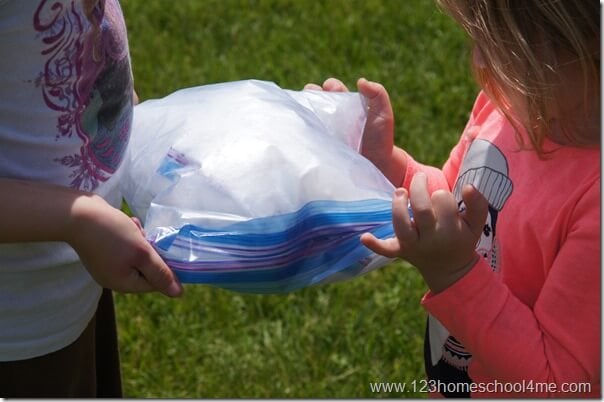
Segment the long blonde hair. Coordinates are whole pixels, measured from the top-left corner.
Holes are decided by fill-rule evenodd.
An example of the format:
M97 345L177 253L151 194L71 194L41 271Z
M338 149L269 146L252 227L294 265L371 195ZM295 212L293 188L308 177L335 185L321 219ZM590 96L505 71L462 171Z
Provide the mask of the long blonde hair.
M550 123L553 105L558 106L559 96L556 92L565 78L560 72L564 65L559 56L563 52L569 56L572 63L579 63L583 78L583 105L597 101L599 111L600 95L600 3L596 0L437 0L440 7L463 27L484 58L484 68L473 67L478 82L513 124L518 128L518 124L523 125L533 149L543 157L543 141L551 132ZM516 120L506 95L509 91L522 98L526 105L527 122ZM572 129L561 130L565 140L573 144L582 145L583 139L577 136ZM593 94L594 85L598 86L597 99L589 99L589 90ZM521 146L525 143L518 131L517 137Z

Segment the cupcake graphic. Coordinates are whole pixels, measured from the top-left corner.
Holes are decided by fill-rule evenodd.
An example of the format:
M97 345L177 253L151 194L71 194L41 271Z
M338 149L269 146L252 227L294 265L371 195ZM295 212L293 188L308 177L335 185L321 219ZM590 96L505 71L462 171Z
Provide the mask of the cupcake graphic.
M454 188L453 192L461 211L465 208L461 195L462 188L468 184L472 185L489 201L489 210L481 238L476 247L477 252L490 263L492 269L497 272L499 268L497 257L496 227L498 215L513 190L513 185L508 176L508 163L501 151L491 143L485 140L477 139L471 145L467 152L460 170L460 174Z

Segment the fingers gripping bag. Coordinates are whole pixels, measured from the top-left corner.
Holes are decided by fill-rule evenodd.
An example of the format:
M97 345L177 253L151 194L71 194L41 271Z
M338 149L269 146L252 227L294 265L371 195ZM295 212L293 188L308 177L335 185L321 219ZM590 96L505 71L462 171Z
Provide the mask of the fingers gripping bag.
M183 283L201 283L240 292L261 293L285 293L309 286L352 278L387 264L390 260L375 254L361 244L359 238L362 233L371 232L381 239L393 236L391 216L392 185L372 163L358 153L366 117L365 99L359 94L285 90L270 82L247 80L182 89L161 99L147 101L135 107L132 135L125 164L122 191L131 211L143 221L146 237Z

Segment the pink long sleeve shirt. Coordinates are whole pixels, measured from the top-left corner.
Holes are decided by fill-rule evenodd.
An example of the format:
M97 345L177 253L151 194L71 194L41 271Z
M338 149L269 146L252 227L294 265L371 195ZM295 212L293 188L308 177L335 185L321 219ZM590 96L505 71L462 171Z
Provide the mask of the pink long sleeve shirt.
M452 151L449 159L441 170L419 164L409 157L404 187L408 188L413 175L420 170L428 173L430 189L447 188L461 201L460 189L466 184L473 184L489 201L489 214L477 250L483 258L461 279L439 294L427 293L421 303L429 313L425 357L429 384L434 391L442 394L487 397L505 396L510 391L517 396L577 396L600 397L600 368L601 360L600 337L601 320L600 227L600 150L560 146L546 141L547 160L540 160L534 151L522 149L516 141L513 128L483 92L476 100L471 116L460 141Z

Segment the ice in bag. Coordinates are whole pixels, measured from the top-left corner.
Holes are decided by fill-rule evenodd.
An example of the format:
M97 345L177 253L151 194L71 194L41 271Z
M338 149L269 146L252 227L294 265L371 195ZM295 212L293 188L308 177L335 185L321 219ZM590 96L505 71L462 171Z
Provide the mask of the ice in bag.
M380 238L392 237L391 206L392 185L373 164L358 154L366 115L364 99L360 94L285 90L270 82L248 80L208 85L180 90L160 99L147 101L135 107L132 136L125 163L122 192L133 213L143 221L147 238L183 283L202 283L241 292L264 293L284 293L312 285L352 278L386 264L390 260L372 253L359 242L360 234L370 231Z

